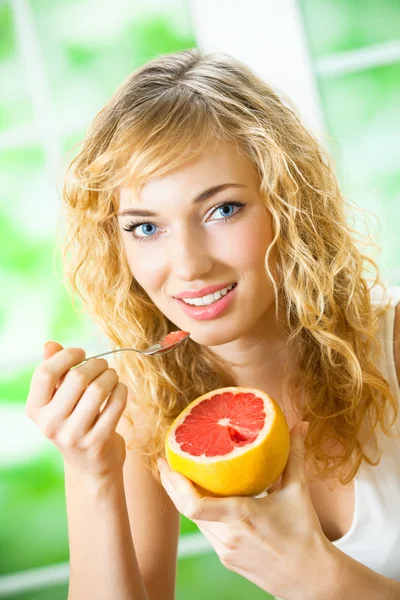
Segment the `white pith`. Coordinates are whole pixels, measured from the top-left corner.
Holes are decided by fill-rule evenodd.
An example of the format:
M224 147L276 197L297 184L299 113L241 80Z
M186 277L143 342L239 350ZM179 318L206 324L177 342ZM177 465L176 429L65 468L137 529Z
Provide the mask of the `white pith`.
M264 400L264 411L266 415L264 426L259 432L255 440L251 443L246 444L243 446L236 446L232 451L225 455L217 455L212 457L208 457L204 454L197 456L192 455L188 452L182 451L181 446L175 441L175 431L186 418L193 408L202 401L204 401L204 397L200 397L197 402L193 403L190 411L184 410L182 414L177 418L173 428L170 433L169 438L169 444L171 451L183 457L188 457L192 461L202 463L207 463L220 462L226 460L230 460L234 457L244 454L260 444L268 433L275 418L275 412L268 399L262 394L256 395ZM238 393L237 387L229 388L221 388L217 393L232 392L234 395ZM220 425L226 427L230 422L229 418L224 418L219 421ZM242 389L240 393L254 393L254 390L248 389ZM232 427L237 427L234 423Z
M235 285L235 283L229 286L211 294L209 294L203 297L197 298L186 298L188 299L183 298L184 302L191 305L198 306L204 306L209 305L215 302L228 293Z

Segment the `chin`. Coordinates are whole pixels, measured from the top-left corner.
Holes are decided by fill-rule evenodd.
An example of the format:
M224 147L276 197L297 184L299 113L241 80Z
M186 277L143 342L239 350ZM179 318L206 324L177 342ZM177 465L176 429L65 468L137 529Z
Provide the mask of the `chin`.
M202 331L200 326L195 327L191 328L190 334L190 338L197 343L209 347L223 345L235 341L239 336L238 332L226 331L218 325L217 319L212 329L211 326L207 332L205 327L203 331ZM185 329L188 331L190 329Z

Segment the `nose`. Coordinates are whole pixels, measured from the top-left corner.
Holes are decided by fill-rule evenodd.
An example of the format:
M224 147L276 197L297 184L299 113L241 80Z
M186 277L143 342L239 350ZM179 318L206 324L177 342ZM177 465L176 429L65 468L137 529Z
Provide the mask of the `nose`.
M201 233L191 230L182 228L180 231L175 231L168 249L169 255L169 263L172 272L177 279L188 282L203 278L212 269L214 261L207 250L207 245Z

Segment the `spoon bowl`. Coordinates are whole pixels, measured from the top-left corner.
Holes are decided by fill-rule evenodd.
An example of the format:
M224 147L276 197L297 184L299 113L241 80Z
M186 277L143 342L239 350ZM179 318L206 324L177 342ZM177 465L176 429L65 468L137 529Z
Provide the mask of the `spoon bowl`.
M177 348L182 343L190 337L190 333L178 330L170 333L158 342L142 350L134 348L120 348L116 350L106 352L86 358L79 364L83 364L92 358L98 358L110 354L123 351L131 351L150 356L156 356L170 352Z

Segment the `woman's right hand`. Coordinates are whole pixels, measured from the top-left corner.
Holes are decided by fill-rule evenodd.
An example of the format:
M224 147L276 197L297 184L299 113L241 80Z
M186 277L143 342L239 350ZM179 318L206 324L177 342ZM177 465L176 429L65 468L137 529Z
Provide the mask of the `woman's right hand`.
M62 454L65 464L85 475L101 478L122 470L126 455L125 439L115 431L127 403L127 386L121 383L115 370L108 367L107 361L103 359L91 359L73 370L69 369L85 360L85 351L80 348L64 348L56 342L47 342L44 351L44 360L36 369L33 374L25 409L26 415L36 423L43 434L55 444ZM101 409L107 399L105 406Z

